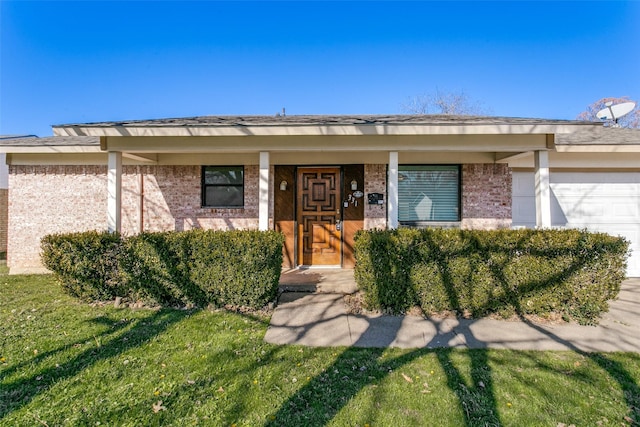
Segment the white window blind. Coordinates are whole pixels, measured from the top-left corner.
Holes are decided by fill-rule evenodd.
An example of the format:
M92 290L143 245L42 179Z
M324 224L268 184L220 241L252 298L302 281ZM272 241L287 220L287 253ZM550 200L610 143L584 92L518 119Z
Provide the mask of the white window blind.
M460 182L459 178L460 168L456 165L399 165L398 193L399 199L399 221L405 223L435 221L459 221L459 192Z

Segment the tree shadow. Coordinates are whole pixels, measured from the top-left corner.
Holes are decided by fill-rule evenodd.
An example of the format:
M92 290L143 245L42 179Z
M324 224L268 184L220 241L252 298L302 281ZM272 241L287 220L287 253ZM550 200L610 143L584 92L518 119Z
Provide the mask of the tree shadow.
M261 355L261 362L256 363L251 354L237 355L232 347L208 354L210 358L206 377L186 377L182 383L171 387L169 392L138 400L127 405L123 405L100 414L100 419L108 423L113 420L126 420L131 418L131 413L137 414L136 423L140 425L169 425L184 424L188 418L197 419L203 424L194 421L194 425L212 425L231 426L252 410L252 393L244 387L248 386L237 379L239 374L249 378L255 378L260 367L278 361L282 347L274 346ZM207 400L215 400L219 398L224 399L225 410L211 413L210 408L198 414L199 409L207 404ZM230 359L234 359L235 369L219 369ZM164 409L150 410L160 401ZM94 424L97 419L87 419L79 421ZM226 399L225 395L233 395L233 399ZM233 384L235 388L227 388L227 384Z
M45 352L40 352L32 358L23 362L12 365L10 368L3 369L0 373L0 381L7 377L8 377L25 367L32 364L38 364L47 359L55 356L72 348L83 344L92 339L95 340L99 337L103 337L107 334L112 335L127 326L127 322L120 322L110 319L106 316L98 316L100 317L90 319L89 322L94 323L101 324L111 329L110 330L97 335L88 336Z
M125 255L122 260L121 267L127 276L128 284L145 298L167 305L178 305L188 303L194 303L200 306L206 305L207 298L203 290L196 285L191 278L184 264L184 260L191 259L190 248L187 242L167 233L142 233L134 237L128 239L125 244Z
M9 414L27 405L39 395L46 392L58 382L75 376L84 370L103 360L108 359L145 344L174 324L191 315L192 311L165 309L154 312L149 316L126 323L114 324L104 317L96 319L99 322L103 322L111 328L96 337L96 345L82 352L73 358L59 365L42 369L25 378L20 379L4 384L2 394L6 396L12 396L10 400L0 401L0 421ZM27 363L42 360L38 355ZM53 351L59 352L64 350L66 346Z
M489 354L487 349L469 350L471 382L467 382L459 370L455 366L451 357L453 349L446 348L436 351L437 358L447 377L447 385L457 396L460 410L464 415L465 426L498 426L502 425L498 412L494 390L491 369L489 365Z
M573 343L554 334L546 329L539 326L520 314L519 313L520 320L533 329L547 336L556 342L560 343L574 352L592 361L608 374L611 378L617 382L623 393L628 410L628 416L632 425L636 426L640 426L640 386L636 383L634 378L626 368L612 357L603 353L589 352L583 350L579 348Z
M281 405L271 420L266 421L265 427L310 425L312 416L317 424L318 414L322 414L324 421L321 425L326 425L361 391L368 386L375 386L380 383L392 373L415 360L426 355L435 354L447 378L447 384L456 395L460 403L460 410L466 426L486 425L493 426L500 426L501 422L498 415L487 349L469 350L471 383L467 383L462 374L456 367L451 357L453 350L447 346L458 338L456 333L445 326L435 323L436 333L433 339L422 348L414 349L392 358L386 354L386 348L398 344L395 339L402 325L402 316L383 316L377 319L357 315L357 322L367 321L367 326L352 346L344 349L330 365L324 369L323 373L313 378ZM385 328L387 333L378 335L379 328ZM306 328L299 333L308 332Z
M395 370L414 359L429 352L429 350L417 350L397 358L389 360L383 360L384 348L377 348L369 349L350 347L337 356L331 365L325 368L323 373L314 377L282 404L272 418L266 422L265 426L296 426L317 424L318 414L324 419L323 425L329 423L348 402L359 392L368 385L376 384L384 379L390 371Z

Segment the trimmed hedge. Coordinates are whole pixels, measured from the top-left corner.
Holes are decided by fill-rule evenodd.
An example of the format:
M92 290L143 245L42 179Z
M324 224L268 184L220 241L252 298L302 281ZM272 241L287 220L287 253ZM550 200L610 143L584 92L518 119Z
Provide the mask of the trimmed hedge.
M261 308L276 297L282 262L283 235L274 231L215 231L192 230L183 232L142 233L131 237L124 237L106 232L93 232L49 235L41 240L43 264L54 273L57 279L70 294L85 300L109 300L118 296L136 301L141 300L161 305L234 306Z
M126 290L119 272L118 263L122 249L121 236L116 233L90 231L76 233L47 235L41 239L41 256L43 264L47 269L53 271L65 291L72 296L85 300L100 300L111 299L117 295L124 295Z
M209 302L204 292L200 289L190 280L190 276L192 251L189 247L189 232L145 232L140 234L126 238L123 242L123 252L119 264L124 280L130 292L130 298L134 300L141 300L163 305L170 305L191 304L199 306L204 306Z
M629 244L624 238L572 229L560 230L512 230L404 229L358 232L355 241L356 264L355 277L360 289L364 291L365 304L372 309L380 309L394 313L401 313L418 304L425 313L448 311L475 317L497 314L503 317L532 314L544 316L559 312L566 320L573 320L583 324L594 324L601 313L608 310L608 301L618 295L625 273Z

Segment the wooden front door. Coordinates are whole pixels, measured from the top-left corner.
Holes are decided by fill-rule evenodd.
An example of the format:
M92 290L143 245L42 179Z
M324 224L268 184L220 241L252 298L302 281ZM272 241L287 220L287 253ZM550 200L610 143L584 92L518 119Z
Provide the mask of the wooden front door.
M298 265L341 265L341 224L340 168L299 168L297 178Z

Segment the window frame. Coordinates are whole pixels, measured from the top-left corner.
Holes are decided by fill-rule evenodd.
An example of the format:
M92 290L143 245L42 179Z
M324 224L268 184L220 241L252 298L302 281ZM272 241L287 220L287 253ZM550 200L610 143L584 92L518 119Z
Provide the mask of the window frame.
M245 203L245 165L201 165L201 208L212 209L244 209ZM240 205L215 205L207 204L206 193L207 195L207 189L211 187L229 187L240 188L242 192L242 201ZM233 169L239 169L242 173L242 184L206 184L206 171L211 168L226 169L228 170Z
M453 227L459 226L462 220L462 164L429 164L411 163L409 164L402 164L398 165L398 175L402 172L403 168L419 167L423 168L428 167L455 167L457 171L457 180L456 184L457 188L457 196L456 200L457 204L457 218L454 220L400 220L400 207L398 204L398 222L399 226L410 227L426 227L430 226ZM400 187L398 184L398 197L400 197Z

